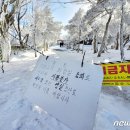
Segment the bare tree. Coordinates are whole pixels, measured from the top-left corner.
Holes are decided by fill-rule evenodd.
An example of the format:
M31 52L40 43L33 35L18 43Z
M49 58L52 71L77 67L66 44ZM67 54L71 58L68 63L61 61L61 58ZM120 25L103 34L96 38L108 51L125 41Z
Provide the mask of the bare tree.
M0 18L1 16L2 18L1 22L0 20L0 26L1 24L0 29L0 33L3 38L5 38L5 36L7 33L9 28L14 22L14 17L16 9L16 8L18 5L18 1L16 2L15 0L13 1L11 0L10 3L11 5L12 3L12 8L10 12L8 10L9 2L6 2L3 0L1 6Z
M104 52L106 47L106 43L108 31L109 25L112 17L112 13L114 11L111 11L110 13L109 11L109 16L108 20L106 24L105 30L102 43L99 51L97 56L100 57L103 52Z
M16 13L17 7L18 9L19 0L2 0L1 7L0 15L1 19L0 20L0 32L1 42L2 56L2 60L5 61L9 62L10 53L11 49L10 43L8 37L8 32L9 28L13 25L14 21L14 18ZM10 7L10 11L9 9Z
M21 22L23 18L27 12L27 4L30 3L26 1L28 0L22 0L19 4L19 8L17 13L16 16L16 24L13 24L14 29L16 33L16 36L15 36L12 34L13 37L18 39L18 40L20 44L21 48L24 48L28 40L29 34L27 34L24 36L23 37L21 26Z
M116 37L115 50L118 50L119 48L119 32L118 32Z

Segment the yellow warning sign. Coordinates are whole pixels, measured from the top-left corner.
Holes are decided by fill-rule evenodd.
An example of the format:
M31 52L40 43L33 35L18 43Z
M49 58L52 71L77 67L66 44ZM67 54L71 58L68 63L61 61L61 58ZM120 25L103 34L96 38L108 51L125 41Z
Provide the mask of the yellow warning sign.
M102 64L104 75L104 77L102 85L105 86L130 86L130 62L126 62L128 63L122 63L106 64Z

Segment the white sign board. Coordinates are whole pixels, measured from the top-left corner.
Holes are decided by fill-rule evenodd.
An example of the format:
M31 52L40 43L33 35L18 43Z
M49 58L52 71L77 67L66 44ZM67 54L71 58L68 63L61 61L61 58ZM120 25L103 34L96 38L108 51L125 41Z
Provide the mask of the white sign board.
M30 85L27 92L27 97L34 103L38 105L48 112L49 113L69 127L73 130L92 130L94 124L99 96L101 88L102 80L103 76L101 67L90 64L84 64L83 68L82 66L81 68L81 63L77 61L72 58L71 60L67 57L66 61L64 58L59 58L49 57L46 61L46 57L41 56L38 62L34 72L33 75Z

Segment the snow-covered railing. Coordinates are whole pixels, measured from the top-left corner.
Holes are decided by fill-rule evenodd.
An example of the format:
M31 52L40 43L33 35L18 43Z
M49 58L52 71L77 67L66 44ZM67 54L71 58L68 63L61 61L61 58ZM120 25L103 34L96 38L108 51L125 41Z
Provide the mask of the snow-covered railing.
M41 52L29 45L25 45L35 51L43 56L45 56L43 53L44 52ZM49 56L46 56L46 61L47 60Z
M130 62L130 60L124 60L126 61L121 62L123 61L117 61L109 62L105 62L93 63L93 64L97 65L108 64L112 64L121 63L125 63Z

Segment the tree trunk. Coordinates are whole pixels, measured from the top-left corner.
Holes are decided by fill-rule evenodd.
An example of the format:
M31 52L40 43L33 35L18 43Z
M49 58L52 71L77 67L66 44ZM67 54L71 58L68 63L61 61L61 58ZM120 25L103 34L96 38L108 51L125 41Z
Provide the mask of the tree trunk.
M35 37L35 28L34 26L33 35L33 44L35 51L34 49L35 53L35 57L37 57L37 54L36 49L37 49Z
M2 0L0 3L0 15L2 12L2 8L4 4L4 0Z
M21 34L20 21L20 12L19 10L17 21L18 21L17 25L18 27L18 31L19 41L21 48L25 48L24 47Z
M46 43L46 51L48 51L48 43Z
M78 41L74 41L73 46L73 50L77 49L76 48L76 42Z
M2 39L3 42L1 46L2 54L2 61L9 62L10 61L11 47L10 42L8 38L8 37Z
M118 31L116 39L115 50L118 50L119 48L119 33Z
M121 7L122 12L121 17L120 30L120 49L121 61L124 61L125 60L124 55L124 47L123 42L124 42L123 38L124 24L124 3L122 3L122 9Z
M46 40L44 38L44 43L43 46L45 52L46 50Z
M0 43L0 61L2 61L2 48Z
M128 35L124 40L124 48L125 46L128 42L130 39L130 35Z
M79 38L78 42L79 42L78 46L77 51L79 54L80 48L80 42L81 32L81 28L79 26Z
M84 44L85 40L83 40L82 52L83 55L84 49Z
M93 52L94 54L98 52L98 48L97 39L97 34L96 33L98 32L94 32L93 45Z
M33 26L33 36L32 34L33 38L33 44L35 51L35 57L37 57L37 51L36 53L37 48L36 43L36 10L37 6L36 8L37 2L35 6L34 2L33 0L34 11L33 9L34 19L33 23L34 21Z
M107 21L106 25L103 39L100 49L98 53L98 57L100 57L102 52L105 50L105 45L107 38L108 30L109 26L112 16L112 11L109 15L108 21Z

